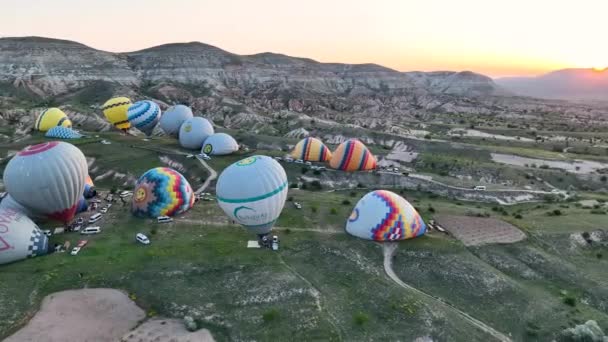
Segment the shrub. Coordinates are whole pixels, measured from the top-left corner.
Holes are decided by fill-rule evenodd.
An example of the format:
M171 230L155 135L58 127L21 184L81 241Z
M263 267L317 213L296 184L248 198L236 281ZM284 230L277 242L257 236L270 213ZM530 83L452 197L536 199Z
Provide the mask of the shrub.
M320 190L322 189L322 185L319 180L315 180L311 182L310 185L313 190Z
M520 214L516 214L513 216L517 219L521 219L524 217Z
M351 205L351 202L347 199L346 199L342 201L342 204L345 205Z
M563 298L563 303L567 305L572 307L576 306L576 299L572 296L568 295Z
M273 308L263 313L262 317L265 324L276 320L279 318L279 312L278 310Z
M284 231L286 235L290 234L291 233L291 229L290 228L286 228Z
M337 215L338 212L336 208L331 208L330 210L330 214L333 215Z
M321 173L322 172L318 170L314 170L313 173L315 175L320 175Z
M427 134L423 137L428 140L432 139L432 138L431 134Z
M597 259L601 259L603 257L602 253L597 253L596 255Z
M606 214L606 211L605 210L597 209L594 209L590 210L590 212L591 214L604 215Z
M311 210L314 214L315 213L318 211L318 208L315 206L311 206Z
M351 196L349 197L356 197L357 195L358 194L354 191L351 191L349 195Z
M588 240L590 238L590 234L589 233L585 231L586 232L581 233L581 236L586 240Z
M561 216L562 214L561 210L559 209L555 209L554 211L553 209L553 214L556 216Z
M430 206L429 205L428 211L431 213L435 213L435 211L434 207Z
M298 184L296 183L291 183L289 187L292 188L298 188Z
M359 188L365 188L365 185L362 183L358 183L357 186Z
M156 228L152 228L150 232L151 235L155 235L157 234L157 230Z
M293 196L289 196L291 197L288 197L287 201L292 202L293 200Z
M547 169L550 167L548 165L544 164L539 167L541 169Z
M608 177L606 175L602 175L600 178L601 183L602 182L606 182L608 181Z
M369 321L369 317L367 314L360 312L359 312L354 315L354 323L359 326L363 326L365 324Z

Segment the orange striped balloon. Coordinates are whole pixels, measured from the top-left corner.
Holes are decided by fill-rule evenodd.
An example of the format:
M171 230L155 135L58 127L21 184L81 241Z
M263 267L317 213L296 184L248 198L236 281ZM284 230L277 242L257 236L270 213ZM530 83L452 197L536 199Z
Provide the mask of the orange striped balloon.
M331 159L332 154L328 147L320 140L316 138L308 137L298 142L295 147L291 153L291 156L295 159L299 159L307 161L316 162L325 162Z
M375 157L363 143L356 139L349 139L338 146L338 147L333 153L330 163L330 168L346 171L357 171L372 170L377 167L377 162Z

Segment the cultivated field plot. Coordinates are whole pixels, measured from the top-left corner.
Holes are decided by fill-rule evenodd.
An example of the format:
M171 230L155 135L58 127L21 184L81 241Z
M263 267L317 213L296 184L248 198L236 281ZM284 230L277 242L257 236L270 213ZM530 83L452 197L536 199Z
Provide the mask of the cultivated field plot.
M526 237L524 233L516 227L506 222L492 218L482 218L465 216L443 215L438 215L435 218L439 224L446 229L458 239L463 242L465 246L475 246L496 243L512 243L523 240Z

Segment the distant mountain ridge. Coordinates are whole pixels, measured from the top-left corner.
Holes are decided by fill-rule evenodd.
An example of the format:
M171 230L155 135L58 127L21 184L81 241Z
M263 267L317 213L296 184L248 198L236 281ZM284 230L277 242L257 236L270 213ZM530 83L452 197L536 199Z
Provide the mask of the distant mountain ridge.
M496 83L506 89L516 94L540 98L555 99L578 100L608 100L608 70L599 71L592 69L564 69L555 71L536 77L520 77L500 78L495 80Z
M276 86L293 87L326 94L347 94L351 91L372 93L395 90L405 90L471 96L503 95L507 93L499 87L488 77L470 72L400 72L374 64L356 64L322 63L310 59L294 57L273 53L263 53L251 55L237 55L207 44L196 42L167 44L127 53L112 53L94 49L76 42L39 37L0 38L0 82L10 83L17 87L24 87L41 96L58 95L80 88L93 81L105 81L130 87L140 85L144 82L174 82L188 84L205 83L217 89L223 89L235 86Z

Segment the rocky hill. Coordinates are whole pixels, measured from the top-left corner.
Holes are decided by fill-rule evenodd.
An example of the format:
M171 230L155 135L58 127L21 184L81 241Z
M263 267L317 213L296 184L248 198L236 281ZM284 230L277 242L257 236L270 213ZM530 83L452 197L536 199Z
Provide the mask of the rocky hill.
M73 111L100 114L96 109L106 99L116 94L123 94L135 98L152 98L163 104L184 103L193 107L195 111L210 117L217 123L230 128L253 128L257 131L283 134L300 127L312 128L311 124L330 127L340 124L386 131L399 131L413 121L458 122L474 117L518 118L523 124L529 125L531 120L546 120L545 115L556 115L561 118L552 122L577 122L581 120L595 125L606 112L578 104L574 106L561 102L515 97L485 76L469 72L401 72L373 64L351 64L325 63L273 53L239 55L199 42L168 44L128 53L112 53L97 50L76 42L36 37L0 38L0 116L3 110L40 108L51 105L62 105ZM286 128L277 124L283 119L288 119Z

